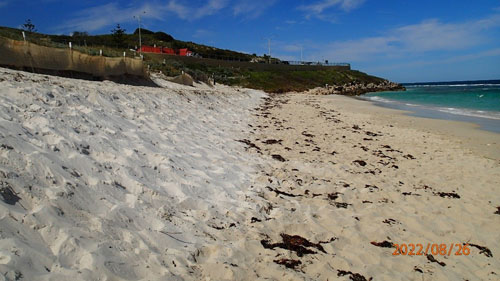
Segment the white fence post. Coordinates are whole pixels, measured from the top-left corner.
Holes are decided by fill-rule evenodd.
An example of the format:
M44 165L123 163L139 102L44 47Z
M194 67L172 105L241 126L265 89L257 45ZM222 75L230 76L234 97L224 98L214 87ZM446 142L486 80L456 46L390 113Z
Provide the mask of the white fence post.
M69 42L69 48L72 49L72 42Z
M26 40L26 36L24 31L22 31L22 35L25 42Z
M100 49L100 56L102 56L102 49Z

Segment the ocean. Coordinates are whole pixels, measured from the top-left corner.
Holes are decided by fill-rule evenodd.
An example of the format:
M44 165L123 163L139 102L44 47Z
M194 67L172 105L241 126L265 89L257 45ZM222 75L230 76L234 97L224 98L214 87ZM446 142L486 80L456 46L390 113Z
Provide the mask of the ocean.
M500 134L500 80L488 80L484 81L471 81L449 82L425 83L404 84L408 91L368 93L360 98L362 98L373 102L378 105L392 108L405 110L411 112L410 115L430 118L470 122L478 124L482 129L495 132Z

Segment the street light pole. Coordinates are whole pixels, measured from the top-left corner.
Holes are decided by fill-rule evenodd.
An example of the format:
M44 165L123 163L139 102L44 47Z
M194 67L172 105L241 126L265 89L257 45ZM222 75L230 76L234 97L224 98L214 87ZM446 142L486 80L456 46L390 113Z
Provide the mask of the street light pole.
M140 47L139 52L139 53L142 60L142 45L141 28L141 17L140 13L137 17L135 16L133 17L138 19L139 29L139 46L140 44L139 49ZM143 14L146 14L145 10L144 12L143 10Z
M269 57L269 63L271 63L271 38L268 38L268 43Z
M269 59L268 63L271 64L271 40L276 37L273 35L269 37L262 37L262 39L264 39L268 41L268 51Z

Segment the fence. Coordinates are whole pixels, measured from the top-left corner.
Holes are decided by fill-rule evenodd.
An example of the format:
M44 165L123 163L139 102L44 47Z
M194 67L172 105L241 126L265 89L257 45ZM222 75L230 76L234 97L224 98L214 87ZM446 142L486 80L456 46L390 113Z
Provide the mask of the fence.
M249 57L236 57L224 56L212 54L203 54L199 53L191 56L201 59L209 59L222 61L250 63L257 64L267 64L282 65L305 66L316 66L337 67L350 69L351 65L349 63L335 62L327 62L329 61L321 62L295 61L288 61L280 60L273 58L271 59L270 64L268 59L260 58L260 60L255 60L255 58ZM210 64L210 62L207 63Z
M62 49L36 45L30 42L18 41L6 38L0 37L0 65L15 68L36 72L46 73L95 80L109 79L115 81L129 84L151 85L147 75L144 69L142 60L125 57L117 58L112 58L100 56L93 56L73 50L69 48ZM131 79L123 79L126 75ZM131 83L127 83L127 80L131 80Z
M331 66L336 66L349 67L350 69L350 64L348 63L331 63L327 61L323 62L315 62L297 61L286 61L283 63L293 65L312 65Z
M288 71L299 71L322 70L329 69L346 70L350 70L350 64L326 65L316 64L306 65L308 64L295 65L282 63L278 64L274 63L264 63L233 60L224 60L208 58L190 57L186 57L171 55L149 53L145 53L146 63L150 60L162 61L165 59L171 61L178 61L187 64L198 64L216 67L229 67L240 68L258 71L277 71L281 70Z

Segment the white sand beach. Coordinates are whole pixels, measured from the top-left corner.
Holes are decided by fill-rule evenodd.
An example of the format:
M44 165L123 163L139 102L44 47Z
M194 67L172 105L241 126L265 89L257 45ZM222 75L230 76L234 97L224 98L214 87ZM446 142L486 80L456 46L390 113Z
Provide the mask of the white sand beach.
M107 82L94 82L39 75L0 69L1 188L4 200L0 200L0 280L197 280L196 255L203 246L219 242L219 229L244 222L256 212L261 200L250 198L248 191L257 175L251 166L258 161L255 155L248 154L235 139L243 138L247 131L249 110L258 103L262 93L244 90L240 91L222 86L193 88L164 82L174 89L134 87ZM13 194L10 204L5 198L9 193Z
M0 281L9 280L500 280L500 135L480 131L470 125L447 121L437 121L405 116L401 113L347 97L291 94L269 96L259 91L216 85L181 86L154 76L159 88L141 87L40 75L0 68ZM470 244L470 255L393 256L394 248L378 247L382 245L420 243Z

